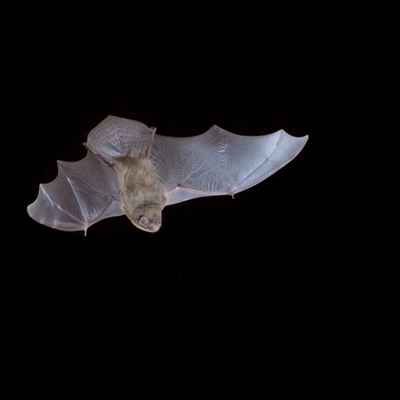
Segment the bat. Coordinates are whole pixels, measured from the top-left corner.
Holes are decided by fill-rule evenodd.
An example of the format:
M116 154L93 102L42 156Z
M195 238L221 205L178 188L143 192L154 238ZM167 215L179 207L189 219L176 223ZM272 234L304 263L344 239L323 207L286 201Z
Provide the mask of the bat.
M73 162L57 161L58 174L54 181L46 184L40 184L38 197L27 209L29 216L41 224L63 231L86 231L90 226L104 219L125 214L136 227L146 232L157 232L161 226L161 213L165 206L204 196L233 195L249 188L263 181L296 157L306 144L308 136L294 137L282 130L262 136L242 136L227 131L215 125L203 134L192 137L169 137L156 134L156 128L150 128L141 122L113 116L109 116L89 132L86 144L87 154L82 160Z

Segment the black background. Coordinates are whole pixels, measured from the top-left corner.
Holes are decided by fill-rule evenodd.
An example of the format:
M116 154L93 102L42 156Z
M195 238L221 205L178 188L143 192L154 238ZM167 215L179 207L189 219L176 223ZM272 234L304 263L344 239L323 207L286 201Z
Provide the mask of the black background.
M332 67L335 63L335 42L322 22L296 20L296 16L259 14L255 10L245 16L238 10L230 18L189 12L185 18L160 15L160 21L135 12L127 24L119 23L119 12L106 19L86 18L84 31L75 32L73 24L61 35L48 28L26 34L18 51L18 98L14 125L15 146L21 147L25 166L22 176L22 194L18 198L18 247L14 255L12 304L17 306L15 333L22 349L28 392L63 399L88 398L132 398L143 384L148 390L177 395L236 393L240 390L265 394L264 379L280 380L289 373L285 360L297 371L305 358L317 366L339 348L340 331L335 342L330 342L338 306L348 290L335 261L337 255L330 236L332 191L327 172L328 133L333 117L327 114L328 103L338 89ZM107 219L89 228L86 238L82 232L67 233L45 227L28 218L25 207L36 199L39 184L53 180L57 175L56 160L76 161L87 153L82 145L88 132L110 114L143 122L163 135L190 136L203 133L214 124L241 135L261 135L284 129L293 136L310 135L305 148L291 163L257 186L235 196L201 198L165 208L162 229L153 235L136 229L125 217ZM298 23L288 31L286 26L294 19ZM317 368L311 373L324 376Z

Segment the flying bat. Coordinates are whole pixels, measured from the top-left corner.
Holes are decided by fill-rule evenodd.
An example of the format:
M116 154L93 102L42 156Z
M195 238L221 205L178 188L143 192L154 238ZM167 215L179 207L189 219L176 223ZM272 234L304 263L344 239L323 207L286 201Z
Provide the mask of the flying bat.
M264 136L243 136L231 133L215 125L203 134L192 137L169 137L156 134L156 128L150 128L141 122L112 116L108 116L89 133L86 144L87 154L84 159L74 162L57 161L58 174L55 180L46 184L40 184L38 197L28 208L28 214L37 222L56 229L67 231L86 231L92 225L103 219L125 214L136 227L147 232L157 232L161 226L161 213L165 206L200 197L220 195L233 195L260 183L288 163L304 148L309 136L294 137L282 130Z

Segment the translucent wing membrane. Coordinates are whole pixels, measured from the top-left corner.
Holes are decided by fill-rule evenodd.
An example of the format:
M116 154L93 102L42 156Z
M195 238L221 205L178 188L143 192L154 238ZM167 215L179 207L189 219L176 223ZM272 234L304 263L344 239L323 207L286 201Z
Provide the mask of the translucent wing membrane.
M89 150L85 158L77 162L70 162L58 161L58 176L53 182L39 185L39 194L35 202L28 206L28 214L39 223L58 229L68 231L86 230L91 225L105 218L124 214L118 202L119 194L118 182L114 170Z
M95 153L99 155L104 159L112 163L113 160L120 157L128 156L133 158L141 156L147 155L152 144L155 128L150 128L140 122L112 116L109 116L104 120L89 133L87 146Z
M301 150L307 141L307 137L297 138L289 135L283 130L264 136L242 136L231 133L214 125L210 130L199 136L187 138L173 138L156 135L151 154L155 164L158 169L161 180L167 188L169 205L193 198L204 196L234 194L247 189L267 178L294 158Z

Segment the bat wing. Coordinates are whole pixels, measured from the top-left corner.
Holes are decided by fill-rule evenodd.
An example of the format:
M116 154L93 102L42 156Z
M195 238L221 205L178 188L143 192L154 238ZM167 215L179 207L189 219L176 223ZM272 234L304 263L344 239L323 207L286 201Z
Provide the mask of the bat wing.
M118 158L127 156L134 158L148 154L154 138L155 128L150 128L141 122L113 116L110 115L106 118L91 131L88 136L87 144L91 151L100 156L105 160L113 164L114 160Z
M234 134L214 125L210 130L200 136L181 138L175 138L156 135L152 149L151 156L158 170L161 180L167 189L167 205L176 203L198 197L217 195L233 195L257 184L267 178L293 159L303 148L309 136L299 137L294 137L281 130L271 134L262 136L243 136Z
M58 174L56 179L49 183L40 185L37 200L28 206L28 214L35 220L40 223L53 228L66 231L76 231L81 230L85 231L93 224L103 219L124 214L118 201L119 195L118 180L113 168L88 149L86 157L80 161L74 162L57 161L58 167Z

